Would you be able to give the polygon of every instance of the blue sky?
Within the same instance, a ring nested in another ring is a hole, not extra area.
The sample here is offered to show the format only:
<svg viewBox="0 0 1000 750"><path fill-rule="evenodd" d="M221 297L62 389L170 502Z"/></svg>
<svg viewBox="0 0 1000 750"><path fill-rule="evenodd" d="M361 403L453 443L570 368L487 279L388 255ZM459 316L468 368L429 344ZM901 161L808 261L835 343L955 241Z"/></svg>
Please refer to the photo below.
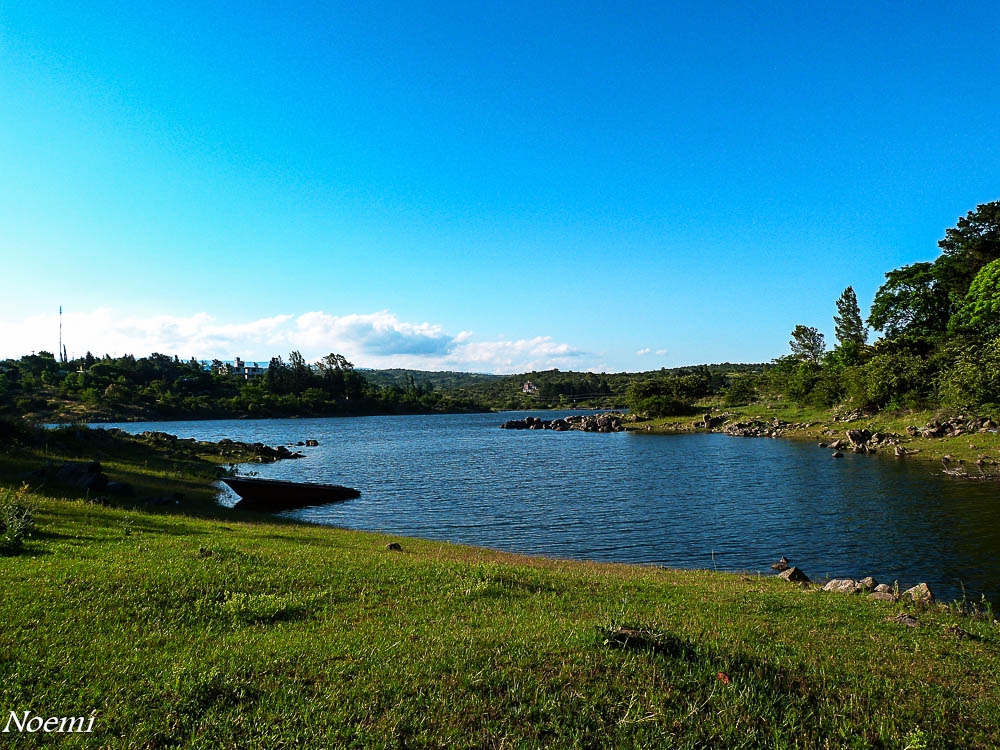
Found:
<svg viewBox="0 0 1000 750"><path fill-rule="evenodd" d="M853 284L865 314L886 270L933 257L945 229L978 204L1000 198L999 7L994 3L566 3L140 3L58 2L0 4L0 358L57 347L57 307L64 306L64 340L71 355L161 352L203 358L262 360L297 349L309 359L339 351L360 366L514 372L537 368L618 371L721 361L762 362L788 352L789 331L798 323L819 327L832 345L835 299Z"/></svg>

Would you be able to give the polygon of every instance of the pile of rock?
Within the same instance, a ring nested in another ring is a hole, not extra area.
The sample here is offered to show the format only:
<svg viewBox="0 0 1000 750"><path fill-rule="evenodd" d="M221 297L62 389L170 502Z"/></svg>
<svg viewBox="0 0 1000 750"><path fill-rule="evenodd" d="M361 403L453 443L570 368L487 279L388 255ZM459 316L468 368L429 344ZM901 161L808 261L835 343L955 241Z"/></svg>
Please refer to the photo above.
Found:
<svg viewBox="0 0 1000 750"><path fill-rule="evenodd" d="M846 432L846 439L839 439L827 444L819 444L823 447L837 451L849 449L858 454L876 453L881 449L887 447L898 447L902 439L898 434L890 433L872 432L866 429L857 430L853 429Z"/></svg>
<svg viewBox="0 0 1000 750"><path fill-rule="evenodd" d="M960 415L943 421L939 420L933 420L929 422L922 428L911 426L906 428L907 434L912 437L937 438L955 437L970 433L976 433L997 432L998 424L988 417L968 418Z"/></svg>
<svg viewBox="0 0 1000 750"><path fill-rule="evenodd" d="M885 584L878 583L875 578L869 576L859 580L844 578L830 580L822 587L822 591L839 593L856 594L866 593L870 599L889 601L895 601L908 598L914 602L931 603L935 600L929 586L923 582L900 593L897 589ZM798 567L788 567L779 562L771 567L776 569L784 568L777 578L802 585L808 586L811 582L807 575ZM781 559L786 562L786 557Z"/></svg>
<svg viewBox="0 0 1000 750"><path fill-rule="evenodd" d="M520 420L509 420L500 425L500 429L529 429L534 430L547 429L555 431L566 431L573 430L604 433L621 432L625 430L622 420L623 414L612 412L598 415L576 415L550 420L543 420L537 417L530 416Z"/></svg>
<svg viewBox="0 0 1000 750"><path fill-rule="evenodd" d="M863 418L867 416L862 410L858 409L844 414L838 413L834 415L833 419L834 421L847 422L855 421Z"/></svg>
<svg viewBox="0 0 1000 750"><path fill-rule="evenodd" d="M795 426L776 418L767 421L756 419L746 422L739 422L728 424L721 430L727 434L740 437L765 437L776 438L783 435L785 431Z"/></svg>
<svg viewBox="0 0 1000 750"><path fill-rule="evenodd" d="M866 593L869 598L887 601L896 601L900 599L909 599L915 602L930 603L934 602L934 596L929 586L925 583L921 583L900 593L892 587L886 584L880 584L871 576L858 580L846 578L829 580L823 587L823 591L839 593L856 594Z"/></svg>
<svg viewBox="0 0 1000 750"><path fill-rule="evenodd" d="M693 422L691 426L695 429L700 429L715 430L723 425L734 416L732 413L726 412L714 416L707 412L700 421Z"/></svg>
<svg viewBox="0 0 1000 750"><path fill-rule="evenodd" d="M284 446L280 445L274 448L258 442L250 445L249 447L254 453L257 461L263 463L270 463L278 460L304 458L304 454L297 451L293 452Z"/></svg>

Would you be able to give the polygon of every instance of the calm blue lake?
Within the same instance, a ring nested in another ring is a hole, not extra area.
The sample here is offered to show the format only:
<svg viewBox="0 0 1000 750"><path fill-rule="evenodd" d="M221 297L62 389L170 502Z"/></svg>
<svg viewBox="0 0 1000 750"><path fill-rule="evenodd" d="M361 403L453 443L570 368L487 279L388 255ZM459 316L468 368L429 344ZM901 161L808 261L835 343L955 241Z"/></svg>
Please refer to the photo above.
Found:
<svg viewBox="0 0 1000 750"><path fill-rule="evenodd" d="M784 554L813 578L875 576L879 581L907 587L926 580L941 599L986 597L1000 602L1000 507L997 484L945 478L934 466L913 461L849 455L839 461L809 442L731 437L717 434L662 435L499 430L500 422L523 414L477 414L318 419L208 421L110 424L133 433L151 429L209 441L225 438L276 445L316 439L321 445L304 449L307 459L244 467L262 477L344 484L360 489L362 497L350 502L295 511L286 515L324 524L463 543L516 552L590 560L771 573L769 565ZM232 505L236 498L223 486L219 501Z"/></svg>

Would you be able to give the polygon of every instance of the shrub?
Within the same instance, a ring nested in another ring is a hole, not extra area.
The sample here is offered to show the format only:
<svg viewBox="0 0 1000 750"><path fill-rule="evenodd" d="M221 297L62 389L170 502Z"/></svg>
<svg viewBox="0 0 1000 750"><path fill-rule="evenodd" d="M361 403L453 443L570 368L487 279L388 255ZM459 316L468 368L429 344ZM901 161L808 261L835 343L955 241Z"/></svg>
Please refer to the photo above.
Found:
<svg viewBox="0 0 1000 750"><path fill-rule="evenodd" d="M900 351L875 354L865 365L845 368L844 377L847 393L852 403L863 408L912 408L923 402L930 393L930 369L925 359L912 353Z"/></svg>
<svg viewBox="0 0 1000 750"><path fill-rule="evenodd" d="M1000 396L1000 336L981 346L969 342L964 346L954 345L954 360L943 368L938 380L938 393L943 405L960 408L977 407L994 404Z"/></svg>
<svg viewBox="0 0 1000 750"><path fill-rule="evenodd" d="M0 554L12 554L20 550L25 539L30 537L35 528L32 506L26 500L29 486L23 485L19 490L5 489L0 492Z"/></svg>

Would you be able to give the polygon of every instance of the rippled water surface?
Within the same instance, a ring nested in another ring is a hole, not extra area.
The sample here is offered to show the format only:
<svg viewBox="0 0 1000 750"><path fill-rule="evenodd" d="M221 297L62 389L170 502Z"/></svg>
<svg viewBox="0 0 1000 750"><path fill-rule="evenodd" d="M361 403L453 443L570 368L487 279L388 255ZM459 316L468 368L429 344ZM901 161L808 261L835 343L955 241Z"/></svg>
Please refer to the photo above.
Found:
<svg viewBox="0 0 1000 750"><path fill-rule="evenodd" d="M153 429L198 439L260 441L274 446L315 438L321 445L303 449L308 458L246 468L264 477L345 484L362 490L361 498L349 502L300 510L287 514L321 523L559 557L739 571L770 571L769 564L784 554L813 578L873 576L906 587L925 580L945 599L983 595L1000 602L1000 515L997 484L954 480L940 475L934 466L910 461L851 455L836 461L812 443L699 434L673 436L499 430L499 423L515 415L481 414L318 419L175 422L113 425L134 432Z"/></svg>

